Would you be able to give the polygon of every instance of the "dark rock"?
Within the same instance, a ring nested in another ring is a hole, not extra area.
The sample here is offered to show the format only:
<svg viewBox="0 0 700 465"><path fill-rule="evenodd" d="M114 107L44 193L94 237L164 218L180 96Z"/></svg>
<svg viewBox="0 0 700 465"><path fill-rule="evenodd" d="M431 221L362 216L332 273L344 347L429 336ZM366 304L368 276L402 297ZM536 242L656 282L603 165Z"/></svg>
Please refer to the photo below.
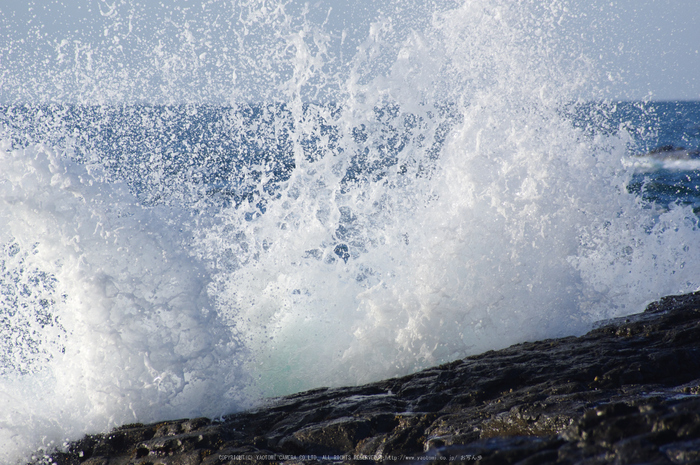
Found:
<svg viewBox="0 0 700 465"><path fill-rule="evenodd" d="M665 298L650 305L644 313L604 322L584 336L525 343L471 357L407 376L356 387L319 389L272 400L265 407L231 415L219 421L201 419L172 421L149 425L128 425L105 434L87 436L51 458L58 465L170 464L174 465L262 463L445 463L518 464L565 463L599 464L608 463L700 463L700 293Z"/></svg>
<svg viewBox="0 0 700 465"><path fill-rule="evenodd" d="M667 145L662 145L651 150L645 155L663 159L672 159L683 160L696 159L700 157L700 149L687 149L681 146Z"/></svg>

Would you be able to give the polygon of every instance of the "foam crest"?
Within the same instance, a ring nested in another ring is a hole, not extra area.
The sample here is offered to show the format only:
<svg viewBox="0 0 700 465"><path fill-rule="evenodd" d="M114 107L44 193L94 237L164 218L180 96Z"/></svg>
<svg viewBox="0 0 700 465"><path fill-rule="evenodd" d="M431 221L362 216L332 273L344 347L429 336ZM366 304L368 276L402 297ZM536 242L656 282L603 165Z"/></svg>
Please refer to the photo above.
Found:
<svg viewBox="0 0 700 465"><path fill-rule="evenodd" d="M625 135L592 135L576 127L567 114L593 71L585 58L555 53L552 41L558 39L557 20L565 12L558 6L529 15L540 7L493 2L472 2L435 18L425 30L405 38L388 73L363 84L351 76L338 113L292 102L291 116L295 127L295 171L267 201L264 214L254 216L242 209L221 212L224 227L207 232L211 241L230 250L240 264L218 277L217 297L234 320L240 317L255 360L251 369L259 374L268 393L291 392L320 385L358 383L401 374L466 355L527 340L581 333L599 319L643 310L644 304L661 295L692 290L698 285L686 258L697 253L689 239L697 234L694 214L680 207L658 216L625 188L630 176L621 162L631 140ZM366 65L365 50L381 49L388 26L379 21L353 63L358 71ZM324 140L321 127L337 128L338 142L315 145L310 154L305 139ZM235 235L223 233L225 227L238 231ZM441 110L438 102L454 102Z"/></svg>
<svg viewBox="0 0 700 465"><path fill-rule="evenodd" d="M29 327L32 340L18 338L3 343L2 416L3 450L11 455L16 441L20 451L61 444L64 438L129 422L200 414L221 415L237 405L232 387L245 380L235 367L243 355L229 329L221 325L206 293L207 271L180 249L181 239L173 212L143 208L123 185L99 183L84 167L58 157L47 147L33 146L23 150L10 150L6 144L0 154L3 171L0 176L2 240L10 252L3 261L3 304L15 298L15 315L4 310L3 331L16 332L18 328ZM31 302L34 293L41 297ZM26 354L29 346L35 354Z"/></svg>

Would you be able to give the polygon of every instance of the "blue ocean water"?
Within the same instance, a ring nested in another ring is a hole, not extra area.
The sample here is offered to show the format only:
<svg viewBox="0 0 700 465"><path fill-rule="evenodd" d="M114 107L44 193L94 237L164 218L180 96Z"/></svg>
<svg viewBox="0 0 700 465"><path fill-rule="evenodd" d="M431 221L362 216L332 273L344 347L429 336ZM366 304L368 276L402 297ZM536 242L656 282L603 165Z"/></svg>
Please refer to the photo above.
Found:
<svg viewBox="0 0 700 465"><path fill-rule="evenodd" d="M458 6L396 5L396 17L372 19L361 39L348 39L312 13L259 3L244 7L209 1L201 10L168 6L156 11L134 1L94 15L84 32L48 48L12 28L0 113L0 461L13 462L41 448L60 447L66 440L121 424L205 415L213 417L253 405L264 398L321 386L356 384L393 376L522 341L584 333L598 320L639 312L653 299L700 288L699 176L700 102L602 102L589 85L598 76L594 65L573 48L560 47L567 11L562 4L481 0Z"/></svg>
<svg viewBox="0 0 700 465"><path fill-rule="evenodd" d="M700 157L700 106L698 102L686 101L674 102L651 102L643 104L627 104L624 111L622 124L629 124L632 133L637 134L632 154L638 158L631 161L635 168L635 173L629 187L631 191L640 195L645 201L668 207L672 205L690 205L697 214L700 210L700 205L698 201Z"/></svg>
<svg viewBox="0 0 700 465"><path fill-rule="evenodd" d="M24 148L33 144L47 143L81 163L87 163L99 152L99 163L106 165L108 178L126 182L134 194L147 206L169 201L162 191L178 183L196 191L194 201L224 206L245 204L264 214L265 207L261 194L275 192L279 184L288 181L295 167L293 114L282 104L249 104L236 108L207 105L155 106L150 105L108 106L52 105L2 107L2 124L10 137L12 148ZM573 111L572 123L594 133L618 134L622 131L629 134L626 162L634 167L628 189L646 202L666 209L674 205L690 205L698 212L700 153L700 102L688 101L660 102L607 102L579 105ZM354 154L342 181L344 185L361 177L381 178L383 170L395 167L399 159L399 153L408 146L421 121L417 115L402 115L399 124L389 118L396 118L399 108L377 107L374 112L375 124L383 125L381 140L374 143L383 156L376 162L367 162L369 146ZM299 141L306 159L311 160L323 156L323 150L341 150L338 129L331 125L321 128L321 133ZM441 109L445 117L435 135L431 152L437 157L444 141L444 136L460 116L446 107ZM366 139L366 128L361 125L352 129L352 141L360 147ZM331 115L343 110L334 105L324 107ZM244 129L236 130L231 127L230 120L238 120ZM316 146L321 136L328 138L323 147ZM159 176L156 185L151 180L157 170ZM313 105L307 105L304 112L313 113ZM169 194L181 199L186 194ZM259 190L263 175L267 180Z"/></svg>
<svg viewBox="0 0 700 465"><path fill-rule="evenodd" d="M221 206L256 206L255 210L263 214L265 201L260 195L275 192L280 183L287 181L295 167L294 152L293 116L283 104L249 104L241 107L201 106L106 106L92 107L72 105L18 106L1 107L3 125L10 135L12 148L23 148L32 144L47 143L68 154L78 163L87 163L99 152L99 162L107 167L109 178L126 182L134 194L147 206L169 201L162 191L175 184L196 190L194 201ZM676 205L688 205L699 212L700 158L700 102L684 101L665 102L609 102L580 105L574 111L572 123L595 133L618 134L622 131L630 135L625 162L633 167L628 189L649 204L664 208ZM361 177L382 177L382 170L394 167L416 131L421 117L403 114L400 126L391 121L382 128L382 136L376 147L383 152L380 160L368 163L366 153L369 149L354 154L342 181L344 185ZM312 136L300 142L305 158L311 160L323 156L323 149L339 149L340 139L337 128L329 125L321 129L321 136ZM441 110L446 117L436 132L432 153L437 157L449 128L460 118L446 107ZM385 114L396 116L398 108L379 108L375 109L375 123L386 123ZM361 146L366 137L362 125L352 129L352 142ZM241 131L231 128L231 119L238 119L244 128L256 128ZM327 105L329 115L343 110L334 105ZM320 137L327 137L327 145L316 147ZM151 180L157 170L158 181L155 185ZM180 200L187 194L181 193L175 196ZM307 105L306 112L311 113L312 105ZM267 182L259 186L264 175Z"/></svg>
<svg viewBox="0 0 700 465"><path fill-rule="evenodd" d="M581 107L585 116L575 120L578 125L594 132L617 133L622 131L630 134L627 164L633 167L633 174L628 189L638 195L648 203L667 208L673 205L688 205L698 212L698 171L700 155L700 107L697 101L648 101L646 102L609 102L605 104L586 104Z"/></svg>

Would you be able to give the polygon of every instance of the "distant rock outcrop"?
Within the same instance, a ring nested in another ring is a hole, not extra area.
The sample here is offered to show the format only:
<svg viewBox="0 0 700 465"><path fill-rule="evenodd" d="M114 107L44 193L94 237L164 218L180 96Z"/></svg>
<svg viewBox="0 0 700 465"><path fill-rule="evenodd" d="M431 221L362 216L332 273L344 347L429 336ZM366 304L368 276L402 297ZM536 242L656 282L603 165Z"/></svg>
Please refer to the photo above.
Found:
<svg viewBox="0 0 700 465"><path fill-rule="evenodd" d="M355 387L314 390L277 399L261 409L234 414L216 423L205 418L123 426L106 434L88 436L51 457L53 463L97 465L140 464L343 463L443 463L520 464L563 463L599 464L608 463L700 463L700 293L665 298L650 305L644 313L607 322L583 336L525 343L471 357L404 377Z"/></svg>
<svg viewBox="0 0 700 465"><path fill-rule="evenodd" d="M660 159L681 160L700 159L700 149L689 149L672 145L663 145L652 150L642 156L649 156Z"/></svg>

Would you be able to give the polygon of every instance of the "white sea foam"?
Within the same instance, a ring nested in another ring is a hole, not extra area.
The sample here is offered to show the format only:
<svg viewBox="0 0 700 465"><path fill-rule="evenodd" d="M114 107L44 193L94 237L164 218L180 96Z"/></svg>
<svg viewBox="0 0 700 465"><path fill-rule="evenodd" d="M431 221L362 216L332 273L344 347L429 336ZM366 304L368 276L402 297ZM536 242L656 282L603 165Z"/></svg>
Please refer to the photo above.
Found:
<svg viewBox="0 0 700 465"><path fill-rule="evenodd" d="M628 167L640 173L647 172L653 172L662 169L672 171L695 171L700 170L700 160L692 158L682 159L666 158L662 156L636 156L626 158L623 163Z"/></svg>
<svg viewBox="0 0 700 465"><path fill-rule="evenodd" d="M287 134L295 165L288 178L275 182L271 166L253 166L261 176L247 180L254 201L214 207L190 196L212 190L194 187L192 168L168 171L168 165L125 165L112 173L100 152L87 153L80 165L54 147L36 145L14 150L6 140L0 152L0 243L4 248L4 300L23 303L3 330L21 342L4 346L6 364L0 384L0 445L6 462L38 448L121 423L200 415L215 415L246 406L246 397L259 390L270 396L319 386L367 382L526 340L582 333L596 320L641 311L646 303L663 295L698 289L700 243L693 211L679 207L656 213L627 191L626 137L584 133L566 117L568 106L586 94L595 66L572 47L564 47L565 4L479 0L433 15L402 30L388 17L378 18L346 67L338 67L330 45L339 39L308 18L258 6L206 29L186 28L179 45L162 45L144 76L154 76L161 59L185 61L182 93L196 103L186 84L204 78L217 54L228 72L235 71L222 48L239 44L235 65L256 63L265 97L282 99L284 110L272 110L274 134ZM139 172L158 188L160 206L145 206L119 177L132 181ZM74 100L88 104L102 87L97 76L113 65L108 48L103 62L80 68L95 85ZM257 85L221 81L233 75L218 69L208 96L229 89L236 98ZM227 124L250 142L269 140L232 111ZM166 101L179 84L173 78L153 100ZM115 81L110 73L104 91L113 101ZM209 17L176 10L201 25ZM313 98L332 100L336 105L307 105ZM236 31L241 25L257 33L254 40ZM39 85L12 95L35 95ZM177 77L177 67L167 66L167 76Z"/></svg>
<svg viewBox="0 0 700 465"><path fill-rule="evenodd" d="M83 167L55 155L48 147L36 146L23 150L12 150L4 143L0 151L1 241L10 251L1 263L3 275L3 325L5 362L0 388L0 419L3 455L62 443L65 437L74 437L87 431L99 431L122 423L202 414L219 415L238 406L241 388L245 379L237 368L243 356L229 330L220 323L206 293L207 271L183 252L181 234L167 216L173 212L143 208L123 185L100 183Z"/></svg>

